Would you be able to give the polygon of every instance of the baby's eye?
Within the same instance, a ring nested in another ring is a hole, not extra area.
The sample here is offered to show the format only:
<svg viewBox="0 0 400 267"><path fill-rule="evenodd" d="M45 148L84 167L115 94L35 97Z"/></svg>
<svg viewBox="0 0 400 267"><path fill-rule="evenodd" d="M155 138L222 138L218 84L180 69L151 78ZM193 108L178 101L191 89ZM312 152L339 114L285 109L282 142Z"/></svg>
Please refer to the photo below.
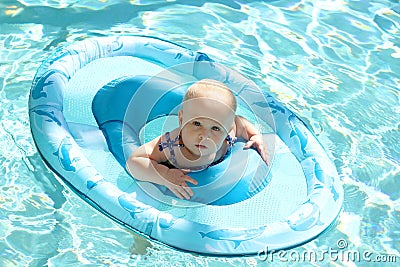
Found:
<svg viewBox="0 0 400 267"><path fill-rule="evenodd" d="M201 124L199 121L195 121L194 120L193 125L198 126L202 125Z"/></svg>
<svg viewBox="0 0 400 267"><path fill-rule="evenodd" d="M217 126L213 126L212 129L214 131L220 131L221 130L220 127Z"/></svg>

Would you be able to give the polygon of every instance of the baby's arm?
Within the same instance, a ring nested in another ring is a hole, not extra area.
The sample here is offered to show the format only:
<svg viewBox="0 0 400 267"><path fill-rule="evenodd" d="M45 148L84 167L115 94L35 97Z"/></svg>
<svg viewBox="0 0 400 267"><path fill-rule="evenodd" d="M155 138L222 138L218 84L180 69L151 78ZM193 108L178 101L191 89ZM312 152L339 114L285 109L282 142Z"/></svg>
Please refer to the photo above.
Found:
<svg viewBox="0 0 400 267"><path fill-rule="evenodd" d="M245 149L252 147L256 148L260 154L263 160L269 165L270 163L270 157L267 149L265 145L264 146L264 141L263 137L256 127L246 119L240 116L236 116L235 118L236 130L236 135L237 137L241 137L246 140L248 140L244 147Z"/></svg>
<svg viewBox="0 0 400 267"><path fill-rule="evenodd" d="M189 199L193 196L193 192L187 184L188 181L193 184L197 184L197 181L186 175L187 173L182 170L176 169L171 169L160 163L167 161L165 154L158 149L158 145L161 140L160 136L136 149L130 156L126 164L127 169L131 176L138 180L150 182L166 186L170 190L178 197L182 199L184 198Z"/></svg>

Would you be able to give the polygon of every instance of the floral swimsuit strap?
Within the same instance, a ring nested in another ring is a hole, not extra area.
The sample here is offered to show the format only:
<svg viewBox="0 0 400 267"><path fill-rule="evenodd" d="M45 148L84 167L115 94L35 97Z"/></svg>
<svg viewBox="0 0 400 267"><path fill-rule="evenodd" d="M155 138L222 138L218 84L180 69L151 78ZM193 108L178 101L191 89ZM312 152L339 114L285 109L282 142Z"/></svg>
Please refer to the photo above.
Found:
<svg viewBox="0 0 400 267"><path fill-rule="evenodd" d="M233 147L233 146L237 139L238 138L234 137L233 138L229 135L228 135L225 140L228 142L228 149L232 149L230 148Z"/></svg>
<svg viewBox="0 0 400 267"><path fill-rule="evenodd" d="M180 144L178 143L180 139L180 135L178 135L175 139L171 140L170 136L170 132L166 132L165 134L166 138L166 142L160 142L158 145L159 151L163 151L164 149L168 148L171 156L171 160L174 165L178 167L178 164L176 160L176 156L175 154L174 147L184 147L184 144ZM212 166L221 162L230 152L236 140L236 137L232 138L229 134L225 139L228 143L228 149L226 154L218 160L217 161L212 163L210 166Z"/></svg>
<svg viewBox="0 0 400 267"><path fill-rule="evenodd" d="M159 151L163 151L166 148L168 148L171 156L171 160L174 165L177 166L177 163L175 154L174 147L184 147L184 144L181 144L177 143L180 139L180 135L178 135L175 139L171 140L170 136L170 132L166 132L165 134L166 138L166 142L160 142L158 145Z"/></svg>

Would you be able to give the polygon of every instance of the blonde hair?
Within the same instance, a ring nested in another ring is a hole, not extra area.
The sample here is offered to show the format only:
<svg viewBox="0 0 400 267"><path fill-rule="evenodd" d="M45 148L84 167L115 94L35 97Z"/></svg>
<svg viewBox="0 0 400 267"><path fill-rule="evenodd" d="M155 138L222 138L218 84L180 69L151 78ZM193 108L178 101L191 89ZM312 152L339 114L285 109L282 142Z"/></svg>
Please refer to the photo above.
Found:
<svg viewBox="0 0 400 267"><path fill-rule="evenodd" d="M233 111L236 112L237 106L237 102L236 98L230 89L223 83L216 80L210 79L203 79L191 85L188 89L184 97L183 102L196 98L205 97L211 97L210 92L214 93L217 90L222 90L228 98L228 99L224 98L225 101L228 100L228 104Z"/></svg>

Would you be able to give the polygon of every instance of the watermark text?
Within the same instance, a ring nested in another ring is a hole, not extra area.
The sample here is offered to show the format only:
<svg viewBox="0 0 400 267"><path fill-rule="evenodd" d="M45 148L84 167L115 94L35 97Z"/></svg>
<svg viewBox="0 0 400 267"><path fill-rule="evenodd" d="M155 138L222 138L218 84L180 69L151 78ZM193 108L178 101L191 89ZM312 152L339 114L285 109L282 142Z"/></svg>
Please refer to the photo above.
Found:
<svg viewBox="0 0 400 267"><path fill-rule="evenodd" d="M321 262L328 261L335 262L339 261L344 262L362 262L391 263L400 262L400 257L395 255L383 254L378 254L367 250L361 251L349 249L347 241L343 239L339 239L337 242L337 249L332 248L317 250L319 251L307 250L300 251L294 250L270 250L267 246L262 250L258 252L258 260L262 261L277 262Z"/></svg>

